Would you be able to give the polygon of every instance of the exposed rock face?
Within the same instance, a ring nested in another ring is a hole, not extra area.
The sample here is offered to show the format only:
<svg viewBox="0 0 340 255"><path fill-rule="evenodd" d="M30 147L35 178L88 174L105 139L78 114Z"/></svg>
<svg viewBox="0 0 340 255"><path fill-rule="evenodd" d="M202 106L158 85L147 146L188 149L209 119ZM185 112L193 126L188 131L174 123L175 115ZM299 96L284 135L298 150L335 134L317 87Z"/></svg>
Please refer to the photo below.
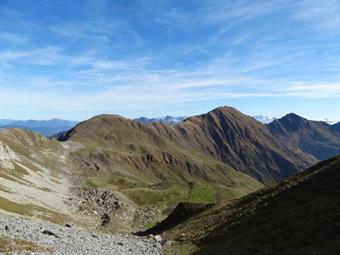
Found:
<svg viewBox="0 0 340 255"><path fill-rule="evenodd" d="M15 169L15 168L12 161L15 160L17 160L17 157L14 151L9 148L8 145L0 141L0 168L5 169L11 170Z"/></svg>
<svg viewBox="0 0 340 255"><path fill-rule="evenodd" d="M69 214L68 208L64 201L68 198L68 189L71 185L69 175L69 164L61 160L63 153L63 149L59 142L47 139L41 135L26 130L16 129L0 129L0 210L8 211L12 213L23 214L26 216L46 217L47 212L55 214Z"/></svg>
<svg viewBox="0 0 340 255"><path fill-rule="evenodd" d="M271 133L277 138L288 141L292 144L298 147L303 151L312 155L319 160L323 160L334 156L340 153L340 133L338 129L339 124L329 125L328 123L320 121L310 121L295 114L291 113L279 119L275 120L267 126Z"/></svg>
<svg viewBox="0 0 340 255"><path fill-rule="evenodd" d="M160 217L161 211L156 208L142 207L137 205L132 201L121 193L116 191L111 191L95 188L82 188L78 187L73 189L74 198L70 202L70 206L75 207L76 211L82 215L91 217L96 219L96 225L104 227L112 224L112 232L125 232L138 231L151 221Z"/></svg>
<svg viewBox="0 0 340 255"><path fill-rule="evenodd" d="M236 169L246 173L265 183L271 183L280 180L303 170L317 161L311 156L304 153L300 150L291 146L287 143L273 136L264 125L250 117L245 115L233 108L229 107L220 107L206 114L190 117L179 124L174 126L168 126L163 124L157 123L152 126L162 135L165 136L178 143L187 144L216 158L223 162L228 163Z"/></svg>
<svg viewBox="0 0 340 255"><path fill-rule="evenodd" d="M107 214L109 215L118 213L120 211L124 211L125 214L133 213L135 209L136 205L130 200L120 193L118 192L99 189L93 188L75 188L74 195L78 198L77 205L77 209L82 213L86 215L102 215Z"/></svg>

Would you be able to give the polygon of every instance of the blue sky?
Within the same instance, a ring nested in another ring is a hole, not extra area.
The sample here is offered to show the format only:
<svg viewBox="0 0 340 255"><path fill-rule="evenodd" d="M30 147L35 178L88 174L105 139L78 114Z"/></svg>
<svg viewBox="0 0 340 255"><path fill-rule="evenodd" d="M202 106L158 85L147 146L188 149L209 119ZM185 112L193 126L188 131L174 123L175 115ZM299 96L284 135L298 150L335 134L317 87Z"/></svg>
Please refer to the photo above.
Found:
<svg viewBox="0 0 340 255"><path fill-rule="evenodd" d="M202 113L222 105L234 106L248 115L263 115L280 117L286 113L293 112L312 119L323 119L340 120L340 0L306 1L287 0L263 1L246 1L144 0L49 1L45 0L0 0L0 57L1 63L0 118L29 119L61 118L79 120L103 113L116 113L127 117L173 115L189 115Z"/></svg>

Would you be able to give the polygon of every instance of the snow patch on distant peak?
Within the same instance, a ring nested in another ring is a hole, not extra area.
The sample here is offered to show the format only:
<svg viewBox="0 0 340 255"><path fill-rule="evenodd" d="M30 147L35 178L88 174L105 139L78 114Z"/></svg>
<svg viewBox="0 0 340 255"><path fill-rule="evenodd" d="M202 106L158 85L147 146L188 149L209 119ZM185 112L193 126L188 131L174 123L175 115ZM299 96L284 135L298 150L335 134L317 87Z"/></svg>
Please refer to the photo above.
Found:
<svg viewBox="0 0 340 255"><path fill-rule="evenodd" d="M174 124L182 122L182 121L187 118L184 116L172 116L166 115L168 116L163 116L154 118L140 117L134 120L144 123L162 122L168 124L176 123Z"/></svg>
<svg viewBox="0 0 340 255"><path fill-rule="evenodd" d="M273 117L271 117L259 115L257 116L251 116L254 118L258 121L264 124L267 124L275 120L277 118Z"/></svg>

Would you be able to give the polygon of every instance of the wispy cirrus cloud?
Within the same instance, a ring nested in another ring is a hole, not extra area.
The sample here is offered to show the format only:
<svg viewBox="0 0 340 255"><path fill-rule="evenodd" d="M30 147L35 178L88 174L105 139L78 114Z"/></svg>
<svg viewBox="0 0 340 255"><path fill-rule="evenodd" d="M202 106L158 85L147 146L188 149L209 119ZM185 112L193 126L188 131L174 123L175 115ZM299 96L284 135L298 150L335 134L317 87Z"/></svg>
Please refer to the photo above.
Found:
<svg viewBox="0 0 340 255"><path fill-rule="evenodd" d="M2 32L0 35L0 43L7 43L19 45L26 45L30 40L28 35L19 33L14 33Z"/></svg>
<svg viewBox="0 0 340 255"><path fill-rule="evenodd" d="M298 3L293 15L293 18L303 21L319 29L326 29L335 33L340 33L340 2L336 0L327 0L323 1L302 1Z"/></svg>
<svg viewBox="0 0 340 255"><path fill-rule="evenodd" d="M18 32L6 31L0 51L2 78L2 103L7 108L36 112L42 111L61 112L60 107L77 112L84 111L84 116L107 111L128 111L132 116L134 111L164 110L183 104L192 108L198 104L204 105L208 102L222 102L231 99L246 98L250 101L259 98L330 98L334 100L339 97L339 62L338 51L340 43L334 35L337 31L339 14L335 11L338 7L336 1L331 0L325 5L311 1L198 1L187 3L174 1L140 2L129 1L118 4L102 1L98 6L88 2L78 16L67 17L60 14L51 20L46 19L26 20L31 25ZM18 25L25 21L25 14L17 11L12 25L14 30L20 30ZM48 13L57 13L53 4L48 4L42 9Z"/></svg>

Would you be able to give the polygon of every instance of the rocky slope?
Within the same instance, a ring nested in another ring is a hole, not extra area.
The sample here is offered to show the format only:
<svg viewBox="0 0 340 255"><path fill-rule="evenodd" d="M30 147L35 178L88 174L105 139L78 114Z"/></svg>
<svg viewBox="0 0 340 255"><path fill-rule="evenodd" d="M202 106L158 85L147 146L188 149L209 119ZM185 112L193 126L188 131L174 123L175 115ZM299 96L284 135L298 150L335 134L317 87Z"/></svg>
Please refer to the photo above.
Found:
<svg viewBox="0 0 340 255"><path fill-rule="evenodd" d="M82 148L81 144L70 142L61 143L30 131L19 129L0 129L0 213L12 214L47 220L58 223L63 223L67 221L93 228L100 227L105 216L109 221L103 229L112 232L130 232L135 228L139 229L149 222L158 219L154 214L156 210L149 210L149 208L140 207L128 198L120 193L112 190L104 190L88 186L83 178L81 169L77 169L77 165L70 160L70 154Z"/></svg>
<svg viewBox="0 0 340 255"><path fill-rule="evenodd" d="M71 185L70 177L71 173L64 155L64 149L62 145L56 141L50 140L45 137L26 130L16 129L0 129L0 211L28 216L36 215L41 218L53 221L59 221L67 215L71 214L69 208L65 202L69 199L68 189Z"/></svg>
<svg viewBox="0 0 340 255"><path fill-rule="evenodd" d="M340 133L338 129L339 124L328 125L328 123L320 121L311 121L292 113L275 120L267 126L271 133L276 137L280 139L285 140L298 147L303 151L312 155L319 160L323 160L334 156L340 153Z"/></svg>
<svg viewBox="0 0 340 255"><path fill-rule="evenodd" d="M69 224L62 226L42 221L31 220L10 216L0 214L0 253L11 254L55 254L66 255L83 254L124 255L139 255L150 254L154 255L161 254L162 243L150 238L142 238L131 235L124 236L112 235L106 235L88 231Z"/></svg>
<svg viewBox="0 0 340 255"><path fill-rule="evenodd" d="M196 206L189 210L182 210L184 220L171 225L168 219L148 232L156 234L163 232L162 236L177 241L178 248L171 248L172 252L183 251L179 254L224 254L227 250L229 255L266 254L276 254L280 255L293 254L305 255L316 254L332 255L337 254L340 249L340 219L339 215L340 207L340 155L319 163L303 172L284 181L279 185L262 189L258 191L233 202L218 204L203 208L203 212ZM175 215L179 215L178 210L174 210ZM170 219L175 217L169 215Z"/></svg>
<svg viewBox="0 0 340 255"><path fill-rule="evenodd" d="M188 118L177 125L170 126L160 123L154 123L153 128L161 135L168 138L176 143L190 146L221 161L230 165L236 169L249 175L264 183L274 183L296 173L305 169L317 161L313 157L277 138L272 135L263 124L231 107L220 107L208 113Z"/></svg>

